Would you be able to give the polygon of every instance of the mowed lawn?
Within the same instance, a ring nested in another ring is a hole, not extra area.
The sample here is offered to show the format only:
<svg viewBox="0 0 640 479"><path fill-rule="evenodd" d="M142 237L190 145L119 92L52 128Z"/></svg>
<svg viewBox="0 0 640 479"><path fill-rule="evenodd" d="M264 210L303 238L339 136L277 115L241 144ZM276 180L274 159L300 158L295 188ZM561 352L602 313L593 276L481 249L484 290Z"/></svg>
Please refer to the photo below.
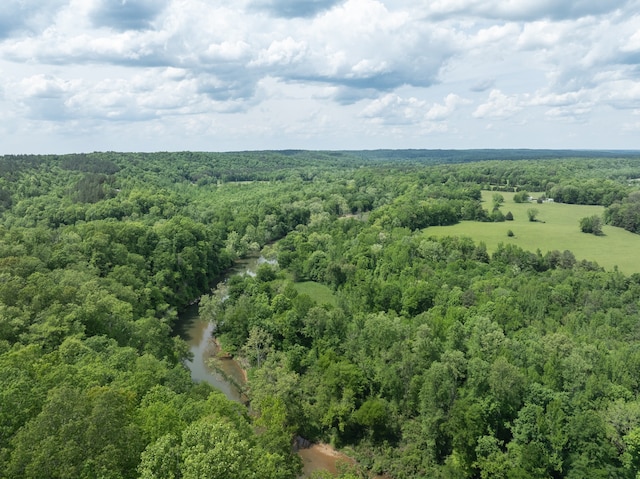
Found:
<svg viewBox="0 0 640 479"><path fill-rule="evenodd" d="M603 225L603 236L581 233L578 222L583 217L603 214L605 208L600 206L572 205L553 203L514 203L512 193L500 192L506 200L501 207L503 214L512 211L515 220L498 223L464 222L457 225L441 227L430 227L425 230L425 234L437 236L469 236L476 242L484 242L491 254L500 243L512 243L526 250L534 252L539 249L543 253L554 250L571 250L578 260L584 259L596 262L607 270L613 270L615 265L625 274L640 273L640 236L615 227ZM492 211L492 197L495 192L482 192L485 209ZM537 222L529 222L527 213L528 209L538 209ZM506 235L509 230L513 231L514 237ZM533 192L532 197L538 197Z"/></svg>
<svg viewBox="0 0 640 479"><path fill-rule="evenodd" d="M312 281L302 282L294 283L295 289L301 294L307 294L319 305L325 304L336 305L336 298L332 290L328 286Z"/></svg>

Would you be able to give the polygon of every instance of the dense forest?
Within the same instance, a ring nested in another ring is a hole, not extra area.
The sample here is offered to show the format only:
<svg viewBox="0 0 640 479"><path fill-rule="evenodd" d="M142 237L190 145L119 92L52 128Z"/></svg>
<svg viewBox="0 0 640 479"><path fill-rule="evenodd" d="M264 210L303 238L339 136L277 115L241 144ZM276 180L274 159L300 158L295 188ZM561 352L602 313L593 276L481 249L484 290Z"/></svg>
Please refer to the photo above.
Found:
<svg viewBox="0 0 640 479"><path fill-rule="evenodd" d="M0 478L296 478L301 466L291 444L296 435L349 449L359 463L344 478L383 474L393 478L636 478L640 471L640 277L604 270L591 260L577 260L570 250L529 252L507 244L490 253L472 238L431 237L429 227L466 221L495 221L492 205L481 202L481 190L542 193L560 203L604 205L604 222L640 234L640 155L633 152L562 152L525 150L320 152L292 151L216 153L106 153L0 157ZM178 314L201 296L201 314L215 323L223 347L247 363L249 408L229 400L205 383L194 384L184 363L190 350L175 333ZM236 259L265 248L278 262L262 265L256 275L230 278L225 299L210 291ZM333 300L325 303L295 287L303 281L326 286Z"/></svg>

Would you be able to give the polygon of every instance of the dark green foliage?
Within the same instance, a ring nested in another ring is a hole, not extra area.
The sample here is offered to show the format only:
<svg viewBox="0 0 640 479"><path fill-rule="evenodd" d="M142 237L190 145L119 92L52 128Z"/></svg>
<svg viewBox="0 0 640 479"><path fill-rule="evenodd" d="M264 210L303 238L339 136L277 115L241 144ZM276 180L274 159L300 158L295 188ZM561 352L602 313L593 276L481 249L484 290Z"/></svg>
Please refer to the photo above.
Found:
<svg viewBox="0 0 640 479"><path fill-rule="evenodd" d="M10 208L12 205L12 201L11 192L3 188L0 188L0 212Z"/></svg>
<svg viewBox="0 0 640 479"><path fill-rule="evenodd" d="M491 212L491 213L489 217L492 221L497 222L503 222L506 220L506 216L502 213L500 209L496 208Z"/></svg>
<svg viewBox="0 0 640 479"><path fill-rule="evenodd" d="M593 216L587 217L582 218L579 223L581 231L584 233L590 233L596 235L602 235L602 221L600 217L596 215Z"/></svg>
<svg viewBox="0 0 640 479"><path fill-rule="evenodd" d="M75 154L73 155L66 155L61 159L60 166L66 170L74 170L89 173L107 175L111 175L117 173L121 168L109 158L105 158L100 155Z"/></svg>
<svg viewBox="0 0 640 479"><path fill-rule="evenodd" d="M519 203L524 203L529 201L529 197L530 197L529 193L526 191L520 191L515 194L514 194L513 198L514 202Z"/></svg>
<svg viewBox="0 0 640 479"><path fill-rule="evenodd" d="M628 231L635 233L640 233L640 193L636 191L631 194L621 202L612 203L605 211L604 218L605 223L615 226L623 228Z"/></svg>
<svg viewBox="0 0 640 479"><path fill-rule="evenodd" d="M553 186L548 192L549 196L557 202L573 204L594 204L608 206L615 202L619 202L625 198L629 191L628 186L612 180L605 180L601 179L591 179L579 182L564 182L561 184Z"/></svg>
<svg viewBox="0 0 640 479"><path fill-rule="evenodd" d="M83 203L95 203L106 198L108 194L108 179L105 175L91 174L87 174L77 182L75 196L77 201Z"/></svg>

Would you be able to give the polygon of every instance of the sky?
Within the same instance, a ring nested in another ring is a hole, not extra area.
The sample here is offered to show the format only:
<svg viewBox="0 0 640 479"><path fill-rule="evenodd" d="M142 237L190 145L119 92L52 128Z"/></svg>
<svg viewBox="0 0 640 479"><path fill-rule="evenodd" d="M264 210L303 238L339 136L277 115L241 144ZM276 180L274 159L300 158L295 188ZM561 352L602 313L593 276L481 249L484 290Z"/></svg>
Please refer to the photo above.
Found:
<svg viewBox="0 0 640 479"><path fill-rule="evenodd" d="M219 151L273 149L494 148L640 149L640 0L65 0L0 0L0 154L89 152L94 151Z"/></svg>

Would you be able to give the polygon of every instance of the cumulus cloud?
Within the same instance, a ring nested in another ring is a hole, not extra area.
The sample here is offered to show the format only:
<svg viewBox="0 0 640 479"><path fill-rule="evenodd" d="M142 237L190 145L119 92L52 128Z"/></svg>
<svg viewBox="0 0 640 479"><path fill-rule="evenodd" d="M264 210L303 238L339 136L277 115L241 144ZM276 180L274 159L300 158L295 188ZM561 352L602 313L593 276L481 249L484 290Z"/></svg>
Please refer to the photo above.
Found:
<svg viewBox="0 0 640 479"><path fill-rule="evenodd" d="M553 22L546 20L528 23L524 26L520 35L517 41L518 48L529 50L552 48L558 45L561 45L566 35L572 31L572 25L568 22Z"/></svg>
<svg viewBox="0 0 640 479"><path fill-rule="evenodd" d="M67 101L78 89L80 81L70 81L49 75L39 74L24 78L18 82L9 86L9 91L12 97L16 99L22 107L26 110L27 116L33 119L49 120L51 121L68 119L73 117L73 112L68 108Z"/></svg>
<svg viewBox="0 0 640 479"><path fill-rule="evenodd" d="M93 24L98 27L109 27L118 30L135 30L149 28L152 22L156 17L168 4L168 0L96 0L90 15Z"/></svg>
<svg viewBox="0 0 640 479"><path fill-rule="evenodd" d="M347 104L350 97L356 100L373 95L378 91L390 91L403 85L428 86L437 82L440 70L444 62L454 53L449 30L436 27L428 28L404 11L391 11L381 2L374 0L350 0L313 20L299 36L305 45L306 55L289 68L282 71L282 77L297 81L311 81L339 86L337 99Z"/></svg>
<svg viewBox="0 0 640 479"><path fill-rule="evenodd" d="M638 118L626 118L640 108L640 21L636 0L576 0L482 0L309 0L52 0L6 0L0 3L0 87L4 118L40 121L93 125L133 122L157 133L158 124L200 125L192 131L216 132L233 116L235 139L244 126L278 135L268 117L280 117L277 131L301 136L299 108L317 112L327 127L310 130L309 136L326 134L339 117L340 133L351 129L371 139L393 131L390 137L406 139L411 131L418 138L427 131L448 134L464 130L473 139L472 130L502 119L517 118L559 125L571 122L592 125L595 117L605 111L615 115L619 124L636 124Z"/></svg>
<svg viewBox="0 0 640 479"><path fill-rule="evenodd" d="M620 109L632 109L634 110L640 108L640 81L628 79L614 81L600 85L599 89L602 93L602 101L615 108Z"/></svg>
<svg viewBox="0 0 640 479"><path fill-rule="evenodd" d="M9 37L18 33L36 34L43 30L50 22L57 12L66 2L66 0L52 0L48 1L34 0L3 0L0 4L0 39Z"/></svg>
<svg viewBox="0 0 640 479"><path fill-rule="evenodd" d="M555 92L551 91L541 92L537 92L526 102L524 106L539 107L543 108L545 117L551 120L559 120L575 122L585 120L596 104L594 92L588 89L581 89L581 90L566 92Z"/></svg>
<svg viewBox="0 0 640 479"><path fill-rule="evenodd" d="M308 44L304 41L296 41L290 35L284 39L272 41L268 47L259 52L256 59L251 62L251 65L264 67L285 66L300 63L306 56L308 52Z"/></svg>
<svg viewBox="0 0 640 479"><path fill-rule="evenodd" d="M179 116L201 114L207 112L220 112L241 111L243 103L237 99L243 97L241 93L232 94L238 86L218 83L216 79L204 76L194 77L189 71L170 68L160 72L149 70L129 78L121 77L104 78L93 82L77 79L66 79L49 75L36 75L25 78L10 86L9 93L17 99L30 118L51 121L75 119L111 121L132 121L137 122L160 118L166 115Z"/></svg>
<svg viewBox="0 0 640 479"><path fill-rule="evenodd" d="M426 119L434 121L440 121L448 119L451 114L462 105L470 104L470 101L452 93L445 97L443 104L435 103L425 114Z"/></svg>
<svg viewBox="0 0 640 479"><path fill-rule="evenodd" d="M441 67L454 52L449 29L438 27L428 28L404 10L390 10L378 0L348 0L344 2L306 2L325 13L299 23L262 24L263 19L247 17L243 11L223 3L211 8L205 1L93 0L79 7L77 1L70 3L55 23L40 35L18 38L0 45L0 54L15 61L38 61L58 65L93 63L121 65L129 67L169 67L190 68L195 76L206 74L201 90L218 98L224 97L227 88L229 98L249 98L260 78L269 75L293 82L310 82L337 86L335 100L344 104L375 96L380 91L390 91L403 85L428 86L437 82ZM268 3L274 8L302 8L303 2L283 2ZM264 28L269 25L277 28L268 35ZM83 17L89 25L82 29ZM78 15L74 21L71 15L73 11ZM110 28L93 30L96 26Z"/></svg>
<svg viewBox="0 0 640 479"><path fill-rule="evenodd" d="M361 111L360 116L376 123L390 125L406 125L410 124L429 125L433 130L433 125L445 122L462 106L471 102L455 94L448 94L441 103L432 103L413 97L404 98L396 94L386 94L372 101Z"/></svg>
<svg viewBox="0 0 640 479"><path fill-rule="evenodd" d="M523 0L515 1L493 0L436 0L428 2L426 6L428 13L437 17L454 15L477 16L493 19L500 19L530 21L547 18L556 20L560 19L577 18L593 15L598 15L614 11L629 3L629 0L610 0L606 2L598 0L579 0L575 1L557 0Z"/></svg>
<svg viewBox="0 0 640 479"><path fill-rule="evenodd" d="M478 106L473 113L473 117L481 119L506 119L511 117L523 109L517 97L513 95L509 96L494 88L490 93L487 101Z"/></svg>
<svg viewBox="0 0 640 479"><path fill-rule="evenodd" d="M361 116L376 121L374 122L389 124L405 124L419 122L424 118L427 103L414 97L407 98L403 98L395 94L387 94L375 100L374 100L361 112Z"/></svg>
<svg viewBox="0 0 640 479"><path fill-rule="evenodd" d="M253 7L257 9L266 11L275 16L288 18L303 17L311 17L331 8L343 0L257 0L253 2Z"/></svg>

